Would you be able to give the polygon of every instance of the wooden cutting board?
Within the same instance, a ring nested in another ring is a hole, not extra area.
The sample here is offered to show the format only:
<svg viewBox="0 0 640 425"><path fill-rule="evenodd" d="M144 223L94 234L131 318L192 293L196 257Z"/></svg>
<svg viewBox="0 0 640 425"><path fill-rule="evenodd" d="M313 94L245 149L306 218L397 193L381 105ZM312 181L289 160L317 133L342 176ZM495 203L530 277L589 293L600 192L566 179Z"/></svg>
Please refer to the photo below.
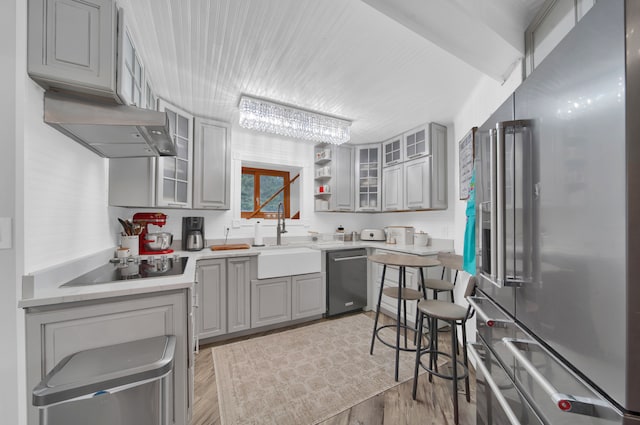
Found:
<svg viewBox="0 0 640 425"><path fill-rule="evenodd" d="M249 249L250 245L248 244L228 244L224 245L213 245L210 247L212 251L225 250Z"/></svg>

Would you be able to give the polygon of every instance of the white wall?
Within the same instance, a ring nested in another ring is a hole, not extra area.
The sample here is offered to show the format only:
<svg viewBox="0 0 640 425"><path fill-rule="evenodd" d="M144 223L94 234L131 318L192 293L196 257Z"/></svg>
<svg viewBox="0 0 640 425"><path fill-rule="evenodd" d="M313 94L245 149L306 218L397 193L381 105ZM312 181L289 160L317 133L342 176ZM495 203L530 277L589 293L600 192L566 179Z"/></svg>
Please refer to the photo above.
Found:
<svg viewBox="0 0 640 425"><path fill-rule="evenodd" d="M459 154L458 143L469 131L474 126L480 127L490 116L522 82L522 69L520 64L512 73L508 80L501 85L489 77L483 77L470 95L468 100L454 120L454 134L455 139L454 150L455 163L453 164L455 184L453 202L450 197L449 205L454 205L454 231L453 235L455 250L459 253L463 253L464 234L466 223L466 201L460 201L458 192L459 178L459 167L458 158ZM460 284L456 286L455 296L457 301L463 299L464 288L469 276L463 272L459 279ZM475 341L475 321L467 327L469 341Z"/></svg>
<svg viewBox="0 0 640 425"><path fill-rule="evenodd" d="M26 81L25 110L24 170L25 182L25 271L31 272L110 248L115 245L119 226L115 217L119 209L108 208L108 160L100 157L43 122L43 89L27 77L24 68L23 75Z"/></svg>
<svg viewBox="0 0 640 425"><path fill-rule="evenodd" d="M0 181L2 185L0 192L0 217L11 217L13 223L12 236L13 241L11 249L0 249L0 333L2 340L0 351L0 414L1 423L12 424L24 423L26 408L24 397L25 385L24 352L24 324L22 312L16 308L19 295L18 284L22 269L21 216L21 159L22 133L21 126L22 116L20 104L22 98L23 84L19 84L19 75L20 63L25 57L23 52L17 53L18 47L25 42L25 34L19 31L25 15L26 2L14 0L4 2L0 19L0 96L0 126L3 131L0 140Z"/></svg>
<svg viewBox="0 0 640 425"><path fill-rule="evenodd" d="M455 141L452 127L448 126L448 169L449 209L444 211L403 212L399 213L348 213L314 212L313 179L314 175L313 150L314 143L261 133L241 128L232 122L231 143L232 156L231 179L231 211L221 211L167 209L159 210L168 215L168 223L162 230L173 233L176 239L181 239L181 221L183 216L205 216L205 237L210 240L224 238L224 228L230 227L229 238L251 238L254 234L254 221L239 220L240 212L240 183L239 178L243 161L251 162L252 167L258 164L276 164L302 168L300 188L301 220L287 220L287 233L284 237L297 236L305 236L311 231L326 233L334 232L339 225L343 225L347 233L373 227L379 228L389 225L402 225L413 226L418 230L422 230L437 238L453 238L456 233L454 226L454 165L457 160L454 154ZM263 220L263 237L276 237L275 220ZM129 218L139 209L131 209L127 211Z"/></svg>

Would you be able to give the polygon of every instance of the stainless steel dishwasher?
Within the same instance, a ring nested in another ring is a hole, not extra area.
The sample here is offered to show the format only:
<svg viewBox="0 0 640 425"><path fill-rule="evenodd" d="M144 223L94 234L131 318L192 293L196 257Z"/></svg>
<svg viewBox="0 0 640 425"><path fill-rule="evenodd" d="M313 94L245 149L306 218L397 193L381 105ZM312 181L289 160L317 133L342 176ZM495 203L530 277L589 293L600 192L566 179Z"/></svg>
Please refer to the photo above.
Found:
<svg viewBox="0 0 640 425"><path fill-rule="evenodd" d="M327 299L328 311L327 315L330 316L361 309L367 305L367 260L366 249L362 248L357 249L352 249L328 252L326 258L327 282Z"/></svg>

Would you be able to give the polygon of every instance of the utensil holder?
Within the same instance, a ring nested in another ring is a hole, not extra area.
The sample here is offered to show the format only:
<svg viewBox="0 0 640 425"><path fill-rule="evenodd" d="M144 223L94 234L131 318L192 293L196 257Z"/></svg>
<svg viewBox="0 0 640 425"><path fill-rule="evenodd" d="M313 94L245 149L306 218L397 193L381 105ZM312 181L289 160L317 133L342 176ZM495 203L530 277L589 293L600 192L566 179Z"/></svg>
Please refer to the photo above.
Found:
<svg viewBox="0 0 640 425"><path fill-rule="evenodd" d="M129 249L130 255L135 257L139 255L139 235L131 235L129 236L121 236L121 247Z"/></svg>

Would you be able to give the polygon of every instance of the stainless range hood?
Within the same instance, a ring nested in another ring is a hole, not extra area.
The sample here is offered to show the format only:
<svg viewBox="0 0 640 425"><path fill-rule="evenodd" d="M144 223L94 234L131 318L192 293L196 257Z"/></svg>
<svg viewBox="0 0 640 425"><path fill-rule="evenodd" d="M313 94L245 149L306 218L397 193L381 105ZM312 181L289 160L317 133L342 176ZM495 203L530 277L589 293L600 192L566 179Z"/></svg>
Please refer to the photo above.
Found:
<svg viewBox="0 0 640 425"><path fill-rule="evenodd" d="M92 98L47 91L44 97L44 121L61 132L90 149L102 157L113 158L162 156L176 156L176 150L169 132L167 113L122 105L96 98Z"/></svg>

